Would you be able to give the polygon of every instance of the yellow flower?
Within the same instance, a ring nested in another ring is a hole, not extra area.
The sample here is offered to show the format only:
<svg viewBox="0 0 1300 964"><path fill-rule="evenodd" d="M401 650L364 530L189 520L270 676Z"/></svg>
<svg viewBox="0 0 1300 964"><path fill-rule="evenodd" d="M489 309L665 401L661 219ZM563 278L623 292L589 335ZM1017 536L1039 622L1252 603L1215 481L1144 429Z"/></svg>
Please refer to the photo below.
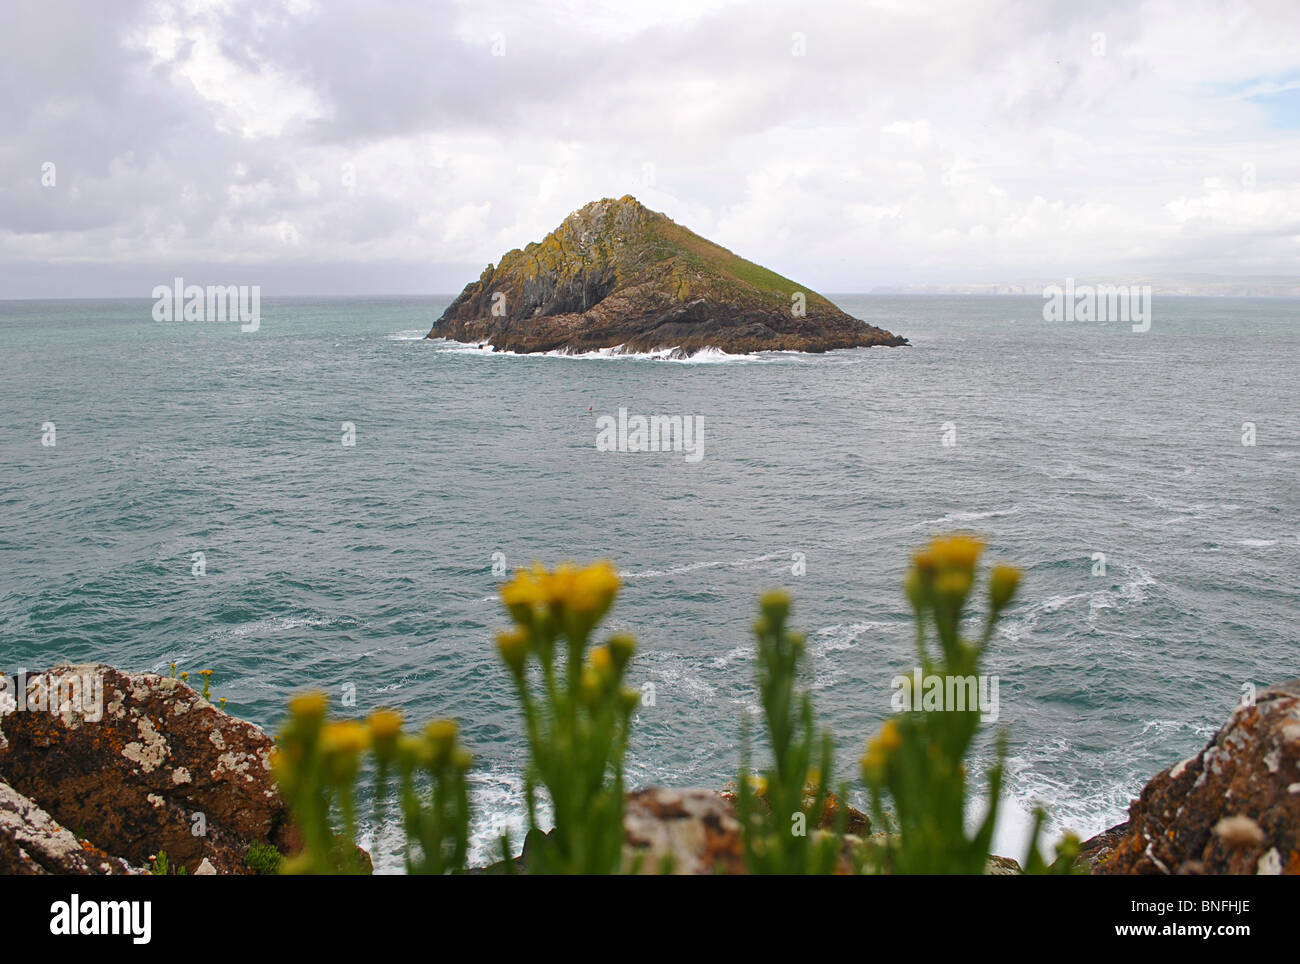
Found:
<svg viewBox="0 0 1300 964"><path fill-rule="evenodd" d="M635 638L626 634L617 634L610 637L606 645L612 657L616 669L621 674L630 660L636 648Z"/></svg>
<svg viewBox="0 0 1300 964"><path fill-rule="evenodd" d="M408 772L415 766L427 763L430 758L428 745L426 740L414 735L403 732L398 735L396 745L396 755L399 766L404 772Z"/></svg>
<svg viewBox="0 0 1300 964"><path fill-rule="evenodd" d="M864 782L870 784L877 784L881 782L885 766L887 762L887 757L880 748L870 744L860 761Z"/></svg>
<svg viewBox="0 0 1300 964"><path fill-rule="evenodd" d="M593 708L599 701L603 688L603 682L600 675L592 666L588 665L582 669L580 677L580 696L584 704Z"/></svg>
<svg viewBox="0 0 1300 964"><path fill-rule="evenodd" d="M935 591L938 596L958 600L962 600L970 590L972 583L971 572L954 570L942 573L935 581Z"/></svg>
<svg viewBox="0 0 1300 964"><path fill-rule="evenodd" d="M865 752L860 761L864 782L876 785L882 781L885 768L893 754L901 745L901 737L896 722L891 719L885 721L876 737L867 743Z"/></svg>
<svg viewBox="0 0 1300 964"><path fill-rule="evenodd" d="M309 720L318 720L324 718L329 700L325 693L318 691L314 691L297 695L290 700L289 707L291 714L300 719Z"/></svg>
<svg viewBox="0 0 1300 964"><path fill-rule="evenodd" d="M927 553L937 569L973 572L979 556L983 548L983 542L964 533L933 539Z"/></svg>
<svg viewBox="0 0 1300 964"><path fill-rule="evenodd" d="M791 602L789 593L781 589L774 589L764 593L759 602L760 609L769 626L773 627L783 624L789 613Z"/></svg>
<svg viewBox="0 0 1300 964"><path fill-rule="evenodd" d="M568 609L577 613L602 615L607 611L620 587L620 579L614 566L606 561L601 561L579 570L570 570L564 574L563 592ZM560 580L560 570L555 577Z"/></svg>
<svg viewBox="0 0 1300 964"><path fill-rule="evenodd" d="M545 573L542 582L548 602L554 609L571 603L573 591L579 575L579 571L575 564L566 562L557 566L553 572Z"/></svg>
<svg viewBox="0 0 1300 964"><path fill-rule="evenodd" d="M327 754L354 755L361 753L369 746L370 735L366 726L358 721L348 720L328 723L321 732L321 747Z"/></svg>
<svg viewBox="0 0 1300 964"><path fill-rule="evenodd" d="M937 565L933 554L927 549L913 554L912 561L914 570L923 581L928 581L933 575Z"/></svg>
<svg viewBox="0 0 1300 964"><path fill-rule="evenodd" d="M990 579L990 594L991 604L995 612L1003 609L1011 600L1015 594L1019 584L1021 573L1019 569L1013 566L1005 565L998 565L993 568Z"/></svg>
<svg viewBox="0 0 1300 964"><path fill-rule="evenodd" d="M500 589L503 603L518 624L527 625L547 607L553 613L565 612L574 615L589 628L608 610L621 583L613 564L603 561L580 569L574 563L564 562L549 572L539 563L534 563L530 569L520 571Z"/></svg>
<svg viewBox="0 0 1300 964"><path fill-rule="evenodd" d="M497 643L499 654L513 674L517 677L522 675L527 657L530 637L528 631L522 627L497 633Z"/></svg>
<svg viewBox="0 0 1300 964"><path fill-rule="evenodd" d="M905 594L914 610L921 611L925 601L925 580L920 570L915 567L909 571L904 583Z"/></svg>
<svg viewBox="0 0 1300 964"><path fill-rule="evenodd" d="M640 693L638 690L624 687L619 690L618 697L621 707L625 713L630 714L636 710L640 703Z"/></svg>
<svg viewBox="0 0 1300 964"><path fill-rule="evenodd" d="M612 672L613 666L613 658L608 647L598 647L592 651L590 658L592 668L603 678L607 676Z"/></svg>
<svg viewBox="0 0 1300 964"><path fill-rule="evenodd" d="M390 709L380 708L371 713L368 719L369 733L376 757L385 761L391 758L396 749L397 739L402 727L402 715L398 712Z"/></svg>
<svg viewBox="0 0 1300 964"><path fill-rule="evenodd" d="M368 719L371 735L376 738L385 739L394 738L401 729L403 720L400 713L391 709L381 708L372 712Z"/></svg>
<svg viewBox="0 0 1300 964"><path fill-rule="evenodd" d="M891 753L901 745L901 737L896 722L891 719L885 721L882 725L876 741L885 752Z"/></svg>
<svg viewBox="0 0 1300 964"><path fill-rule="evenodd" d="M458 732L458 724L453 720L445 719L432 722L426 726L425 733L426 739L432 754L432 760L435 765L439 765L449 758L454 747Z"/></svg>
<svg viewBox="0 0 1300 964"><path fill-rule="evenodd" d="M526 625L530 621L534 608L541 608L549 603L547 589L543 582L547 575L540 565L535 564L531 569L522 569L516 572L515 576L501 587L500 593L504 606L517 623Z"/></svg>

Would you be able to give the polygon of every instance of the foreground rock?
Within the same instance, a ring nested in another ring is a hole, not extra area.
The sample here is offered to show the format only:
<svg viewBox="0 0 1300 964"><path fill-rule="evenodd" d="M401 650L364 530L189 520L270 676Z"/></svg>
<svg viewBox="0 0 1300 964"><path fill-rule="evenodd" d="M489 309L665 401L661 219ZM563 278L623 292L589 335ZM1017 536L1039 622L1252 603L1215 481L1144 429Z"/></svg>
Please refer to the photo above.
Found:
<svg viewBox="0 0 1300 964"><path fill-rule="evenodd" d="M843 802L832 792L827 792L823 810L821 817L816 825L816 829L833 830L841 818L841 809L843 813L843 824L842 831L847 834L864 838L871 834L871 820L866 814ZM730 784L720 795L734 807L738 801L734 784ZM805 788L805 806L811 809L814 803L814 798L810 788ZM758 804L768 808L768 800L760 792L755 798Z"/></svg>
<svg viewBox="0 0 1300 964"><path fill-rule="evenodd" d="M494 349L522 353L620 348L630 353L670 349L684 357L710 347L735 354L769 350L816 352L855 347L908 344L905 339L851 317L808 288L743 259L627 197L592 202L570 216L542 241L508 253L465 288L434 325L427 337L491 344Z"/></svg>
<svg viewBox="0 0 1300 964"><path fill-rule="evenodd" d="M744 875L745 869L742 828L734 807L734 792L695 788L685 789L650 787L627 794L624 816L625 837L623 859L625 872L655 875L668 871L676 875ZM824 820L810 831L814 836L826 833L838 817L836 810L843 805L847 827L837 873L854 873L855 859L866 851L885 846L886 834L870 834L870 822L865 814L837 800ZM984 872L988 875L1005 875L1022 873L1017 860L991 855ZM526 870L532 839L526 839L522 856L516 860L516 870ZM501 873L506 869L498 864L475 873Z"/></svg>
<svg viewBox="0 0 1300 964"><path fill-rule="evenodd" d="M36 804L7 785L0 783L0 875L18 875L25 876L50 874L113 875L142 873L144 869L132 868L120 858L111 856L78 839L72 832L61 826Z"/></svg>
<svg viewBox="0 0 1300 964"><path fill-rule="evenodd" d="M1112 874L1300 874L1300 679L1260 691L1253 706L1240 706L1201 752L1155 776L1130 807L1130 819L1124 832L1107 859L1099 861L1094 872Z"/></svg>
<svg viewBox="0 0 1300 964"><path fill-rule="evenodd" d="M1128 820L1106 830L1082 843L1075 864L1076 871L1083 873L1100 874L1104 872L1116 847L1129 836L1130 828Z"/></svg>
<svg viewBox="0 0 1300 964"><path fill-rule="evenodd" d="M124 674L104 664L57 668L43 675L50 693L68 695L75 679L87 694L102 681L102 718L97 720L88 695L76 700L54 698L54 710L11 712L0 718L0 780L11 788L3 800L21 794L41 812L28 815L28 822L51 831L52 845L66 850L67 840L57 828L72 828L95 848L134 866L146 866L157 852L165 850L170 866L195 873L204 861L218 873L248 873L244 858L253 841L268 842L287 850L288 813L273 784L268 761L273 742L261 729L213 707L183 682L151 674ZM50 872L85 873L66 860L46 864L22 843L32 835L15 817L0 825L0 834Z"/></svg>
<svg viewBox="0 0 1300 964"><path fill-rule="evenodd" d="M741 826L730 801L711 790L648 788L628 794L624 815L625 843L625 863L643 873L656 874L668 867L677 875L739 874L744 872Z"/></svg>

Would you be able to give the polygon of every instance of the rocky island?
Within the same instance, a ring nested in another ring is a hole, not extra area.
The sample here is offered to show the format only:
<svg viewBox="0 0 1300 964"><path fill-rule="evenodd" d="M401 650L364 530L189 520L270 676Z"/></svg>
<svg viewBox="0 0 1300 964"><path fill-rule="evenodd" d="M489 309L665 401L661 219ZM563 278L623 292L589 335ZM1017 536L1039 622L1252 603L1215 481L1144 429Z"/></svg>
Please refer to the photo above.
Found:
<svg viewBox="0 0 1300 964"><path fill-rule="evenodd" d="M852 317L810 289L740 257L647 208L631 196L592 202L570 215L543 240L509 252L464 289L433 326L427 337L492 345L494 350L521 353L615 349L626 352L668 351L681 358L709 348L737 354L761 351L821 352L854 347L907 345L906 339Z"/></svg>

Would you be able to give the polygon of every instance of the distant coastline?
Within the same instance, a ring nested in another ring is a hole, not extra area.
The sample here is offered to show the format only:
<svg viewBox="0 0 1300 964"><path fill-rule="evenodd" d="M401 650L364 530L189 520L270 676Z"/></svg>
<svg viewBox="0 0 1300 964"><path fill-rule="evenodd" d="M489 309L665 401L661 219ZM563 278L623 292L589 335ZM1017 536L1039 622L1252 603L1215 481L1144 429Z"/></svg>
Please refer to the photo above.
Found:
<svg viewBox="0 0 1300 964"><path fill-rule="evenodd" d="M1149 287L1154 295L1206 297L1300 297L1300 277L1284 276L1239 277L1204 275L1171 276L1167 275L1133 276L1079 275L1075 280L1081 284ZM947 295L1042 296L1045 287L1062 284L1062 278L1043 278L1019 281L951 284L874 285L867 293L904 295L933 294Z"/></svg>

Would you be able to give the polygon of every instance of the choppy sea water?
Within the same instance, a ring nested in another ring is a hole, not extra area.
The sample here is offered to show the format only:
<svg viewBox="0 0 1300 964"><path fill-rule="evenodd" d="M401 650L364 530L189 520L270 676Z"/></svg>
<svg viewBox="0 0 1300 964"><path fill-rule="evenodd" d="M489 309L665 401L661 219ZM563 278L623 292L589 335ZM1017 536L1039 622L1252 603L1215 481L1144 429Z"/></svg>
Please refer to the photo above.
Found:
<svg viewBox="0 0 1300 964"><path fill-rule="evenodd" d="M1135 335L1125 323L1044 323L1039 297L836 296L846 311L912 339L913 348L692 359L508 356L421 338L449 298L264 299L260 331L242 334L237 323L154 323L149 300L0 303L0 672L96 659L134 670L210 669L229 710L274 730L294 690L355 686L358 712L391 704L415 720L454 715L475 755L478 854L499 829L522 827L520 720L491 638L504 623L492 563L612 557L626 581L608 628L635 632L641 643L630 681L655 683L656 705L639 711L628 761L629 782L720 787L736 775L741 716L756 709L750 629L759 592L780 583L795 592L795 624L809 633L809 681L820 717L837 735L841 775L854 776L863 741L889 712L890 678L913 667L909 615L899 587L909 552L935 533L964 528L988 537L988 557L1021 564L1025 583L985 662L1000 681L1000 721L1010 735L1007 808L995 850L1022 858L1028 807L1042 801L1059 829L1091 834L1123 818L1128 801L1156 771L1199 750L1249 682L1260 686L1300 675L1300 490L1300 300L1155 298L1151 331ZM618 411L702 417L705 454L597 452L595 420ZM382 868L396 867L393 839L375 845ZM44 423L56 423L56 445L41 445ZM193 552L205 553L206 575L192 575ZM355 446L342 445L345 421L355 425ZM1255 445L1242 445L1245 422L1255 425Z"/></svg>

